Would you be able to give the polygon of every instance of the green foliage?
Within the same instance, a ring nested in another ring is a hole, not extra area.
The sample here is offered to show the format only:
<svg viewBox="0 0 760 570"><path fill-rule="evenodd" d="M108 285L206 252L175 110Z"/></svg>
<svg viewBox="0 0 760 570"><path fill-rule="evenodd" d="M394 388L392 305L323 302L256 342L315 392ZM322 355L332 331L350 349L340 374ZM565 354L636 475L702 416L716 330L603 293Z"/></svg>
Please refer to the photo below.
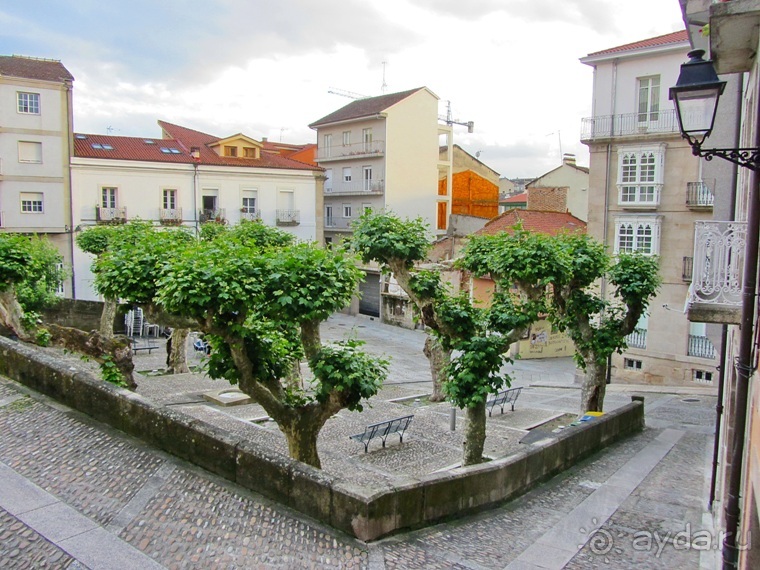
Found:
<svg viewBox="0 0 760 570"><path fill-rule="evenodd" d="M208 242L213 241L229 232L229 228L223 224L212 222L208 222L200 225L199 232L200 241Z"/></svg>
<svg viewBox="0 0 760 570"><path fill-rule="evenodd" d="M258 220L252 221L243 220L242 222L223 235L227 238L242 244L263 249L284 247L295 243L295 237L291 234L264 224L264 223Z"/></svg>
<svg viewBox="0 0 760 570"><path fill-rule="evenodd" d="M104 381L108 382L117 386L126 388L128 386L123 379L123 377L116 364L110 356L106 355L100 365L101 375Z"/></svg>
<svg viewBox="0 0 760 570"><path fill-rule="evenodd" d="M52 341L52 336L50 332L45 328L39 327L35 334L35 341L37 345L45 347L50 345L51 339Z"/></svg>
<svg viewBox="0 0 760 570"><path fill-rule="evenodd" d="M441 280L440 273L432 270L420 270L413 274L410 280L410 286L416 295L423 299L440 299L445 295L446 290Z"/></svg>
<svg viewBox="0 0 760 570"><path fill-rule="evenodd" d="M310 360L310 366L315 376L320 382L315 392L315 398L322 403L335 391L339 394L346 408L353 411L361 411L363 407L360 401L375 395L380 388L387 374L389 362L385 359L373 357L358 349L363 343L355 339L323 346L316 356Z"/></svg>
<svg viewBox="0 0 760 570"><path fill-rule="evenodd" d="M28 274L32 258L28 245L28 239L23 236L11 234L0 234L0 291L4 291L10 287L22 281Z"/></svg>
<svg viewBox="0 0 760 570"><path fill-rule="evenodd" d="M363 262L367 263L372 260L387 264L392 259L405 260L410 269L415 262L423 260L429 250L430 244L427 238L427 227L424 221L420 218L413 220L402 220L395 215L366 212L353 224L353 233L349 240L349 247L359 254Z"/></svg>
<svg viewBox="0 0 760 570"><path fill-rule="evenodd" d="M446 371L447 380L443 384L443 390L447 397L456 405L461 408L474 407L478 404L485 402L489 394L497 392L505 385L509 386L511 381L508 375L502 375L498 372L504 364L511 361L505 354L504 339L499 335L479 335L456 343L456 348L461 352L453 358Z"/></svg>
<svg viewBox="0 0 760 570"><path fill-rule="evenodd" d="M53 304L57 299L55 293L59 284L65 277L65 273L59 266L62 261L62 257L50 241L43 237L8 234L0 234L0 292L14 286L16 298L24 311L32 312ZM38 315L34 315L35 322Z"/></svg>

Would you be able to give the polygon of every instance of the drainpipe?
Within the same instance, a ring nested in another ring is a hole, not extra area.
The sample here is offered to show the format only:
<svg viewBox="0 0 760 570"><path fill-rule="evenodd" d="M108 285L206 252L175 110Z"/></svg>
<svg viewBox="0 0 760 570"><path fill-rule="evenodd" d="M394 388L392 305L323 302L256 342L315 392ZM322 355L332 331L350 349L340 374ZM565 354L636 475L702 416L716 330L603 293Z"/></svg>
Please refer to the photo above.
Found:
<svg viewBox="0 0 760 570"><path fill-rule="evenodd" d="M71 264L71 275L70 279L71 287L71 298L76 300L76 286L74 237L73 188L71 169L72 156L74 155L73 148L73 86L70 80L65 80L64 84L67 109L66 108L67 119L67 140L68 150L67 154L68 188L66 194L67 205L66 203L67 239Z"/></svg>
<svg viewBox="0 0 760 570"><path fill-rule="evenodd" d="M723 570L733 570L738 568L738 548L737 533L739 528L741 487L743 467L747 409L747 402L749 391L749 378L753 371L751 363L753 343L753 326L758 265L758 240L760 236L760 208L758 202L760 190L760 172L753 170L750 175L750 193L748 199L747 239L745 252L739 354L736 359L735 370L736 383L734 407L734 418L735 422L732 443L730 469L728 481L728 497L725 509L726 534L723 543ZM754 147L760 147L760 99L758 99L755 118Z"/></svg>
<svg viewBox="0 0 760 570"><path fill-rule="evenodd" d="M193 160L193 165L194 169L193 176L193 212L194 230L196 238L199 236L199 223L197 203L198 185L198 168L200 160L200 148L196 147L191 147L191 156Z"/></svg>

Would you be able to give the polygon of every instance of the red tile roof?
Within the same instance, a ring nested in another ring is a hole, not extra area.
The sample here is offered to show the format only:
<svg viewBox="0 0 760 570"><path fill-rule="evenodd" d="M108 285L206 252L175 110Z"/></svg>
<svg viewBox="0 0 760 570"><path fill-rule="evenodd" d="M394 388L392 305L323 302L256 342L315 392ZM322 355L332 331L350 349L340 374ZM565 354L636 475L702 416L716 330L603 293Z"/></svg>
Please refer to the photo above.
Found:
<svg viewBox="0 0 760 570"><path fill-rule="evenodd" d="M609 54L634 50L645 48L656 47L687 42L689 41L688 31L684 30L679 31L635 42L615 47L596 52L590 53L587 57Z"/></svg>
<svg viewBox="0 0 760 570"><path fill-rule="evenodd" d="M70 73L59 60L43 59L35 58L24 56L12 55L14 56L0 56L0 76L4 76L58 82L69 81L73 81L74 77Z"/></svg>
<svg viewBox="0 0 760 570"><path fill-rule="evenodd" d="M508 203L527 203L527 192L522 192L524 193L517 194L499 201L501 204Z"/></svg>
<svg viewBox="0 0 760 570"><path fill-rule="evenodd" d="M309 125L311 128L337 122L372 116L382 112L393 105L415 93L425 88L422 87L411 90L368 98L356 100L314 122Z"/></svg>
<svg viewBox="0 0 760 570"><path fill-rule="evenodd" d="M514 227L520 221L524 230L551 235L556 235L560 233L586 232L587 224L569 213L512 209L491 220L481 229L477 231L474 235L491 235L503 232L512 232Z"/></svg>
<svg viewBox="0 0 760 570"><path fill-rule="evenodd" d="M274 168L297 170L321 170L319 167L295 160L278 153L273 145L264 144L264 151L258 159L226 157L220 156L209 146L223 139L205 133L158 120L166 138L131 137L85 134L74 134L74 157L95 158L193 164L194 160L190 154L192 147L200 148L200 164L241 167ZM111 149L102 147L107 144ZM268 147L272 152L267 152Z"/></svg>

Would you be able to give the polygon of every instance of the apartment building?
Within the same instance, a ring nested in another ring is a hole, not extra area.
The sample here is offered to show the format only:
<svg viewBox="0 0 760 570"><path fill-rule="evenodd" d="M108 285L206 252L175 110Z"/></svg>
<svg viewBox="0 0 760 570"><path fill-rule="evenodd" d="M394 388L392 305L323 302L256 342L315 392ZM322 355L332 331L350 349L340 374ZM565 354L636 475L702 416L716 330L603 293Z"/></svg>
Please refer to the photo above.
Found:
<svg viewBox="0 0 760 570"><path fill-rule="evenodd" d="M89 225L104 223L121 223L134 219L149 220L157 226L184 226L197 230L201 223L235 224L243 220L260 220L267 225L276 226L305 241L321 241L321 197L324 178L322 169L315 165L292 159L293 154L308 160L309 146L275 144L239 133L222 138L160 120L161 138L111 136L77 133L73 136L74 150L71 165L73 196L72 202L74 227L80 230ZM92 287L91 257L75 247L73 263L78 299L98 299Z"/></svg>
<svg viewBox="0 0 760 570"><path fill-rule="evenodd" d="M318 145L315 161L324 169L324 239L326 243L338 242L351 232L351 225L365 210L390 211L402 217L423 218L436 236L445 233L451 209L452 154L451 125L438 123L438 97L425 86L411 90L356 100L310 124L317 131ZM365 268L366 278L361 287L362 295L361 302L350 310L376 316L380 315L380 271L375 267L369 266ZM439 192L439 178L447 178L448 184ZM439 155L441 145L450 149L442 159Z"/></svg>
<svg viewBox="0 0 760 570"><path fill-rule="evenodd" d="M613 382L647 383L661 385L716 385L718 356L714 347L720 330L703 322L690 322L683 311L692 278L694 228L697 220L711 219L717 180L708 177L689 146L680 136L674 109L668 101L668 87L676 83L680 67L690 48L687 32L681 31L592 53L579 61L594 68L593 116L583 120L581 138L590 150L588 205L588 234L606 244L612 253L636 251L659 256L662 286L635 330L628 338L628 347L622 355L614 355L612 361ZM604 281L601 285L603 296L609 289Z"/></svg>
<svg viewBox="0 0 760 570"><path fill-rule="evenodd" d="M19 56L0 56L0 232L45 234L57 248L66 262L70 263L72 256L71 192L69 162L71 151L73 77L60 61ZM62 285L67 296L73 293L71 280Z"/></svg>
<svg viewBox="0 0 760 570"><path fill-rule="evenodd" d="M584 221L588 220L588 202L589 168L577 165L575 155L571 154L565 154L561 165L543 174L530 182L526 185L527 197L527 208L537 210L556 210L556 208L547 208L541 203L532 203L531 196L531 190L535 188L554 188L557 194L556 200L565 202L566 211ZM546 199L546 193L533 193L538 200Z"/></svg>

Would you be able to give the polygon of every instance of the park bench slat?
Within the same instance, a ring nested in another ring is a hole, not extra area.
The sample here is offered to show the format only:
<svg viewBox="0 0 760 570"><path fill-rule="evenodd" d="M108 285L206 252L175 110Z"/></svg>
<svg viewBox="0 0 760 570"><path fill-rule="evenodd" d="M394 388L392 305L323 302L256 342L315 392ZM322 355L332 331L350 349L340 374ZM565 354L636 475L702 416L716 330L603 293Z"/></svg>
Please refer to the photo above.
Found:
<svg viewBox="0 0 760 570"><path fill-rule="evenodd" d="M497 393L494 398L487 400L486 404L489 413L489 417L491 417L493 409L496 405L500 406L502 415L504 412L504 408L507 404L511 404L512 411L514 411L515 403L522 390L522 386L521 387L513 388Z"/></svg>
<svg viewBox="0 0 760 570"><path fill-rule="evenodd" d="M411 421L414 416L410 415L372 424L367 426L363 433L356 434L349 436L349 438L364 444L365 450L367 454L369 442L373 439L378 437L382 439L382 446L385 447L386 440L388 436L394 433L399 433L400 443L403 443L403 436Z"/></svg>

